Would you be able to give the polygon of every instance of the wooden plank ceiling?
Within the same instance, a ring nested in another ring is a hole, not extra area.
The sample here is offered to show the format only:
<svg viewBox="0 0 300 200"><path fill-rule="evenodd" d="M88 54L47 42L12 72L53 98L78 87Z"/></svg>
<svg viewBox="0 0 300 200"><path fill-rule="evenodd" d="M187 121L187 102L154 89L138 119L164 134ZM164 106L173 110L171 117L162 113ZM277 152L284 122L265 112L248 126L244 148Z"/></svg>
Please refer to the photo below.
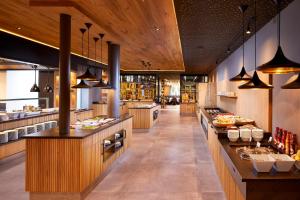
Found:
<svg viewBox="0 0 300 200"><path fill-rule="evenodd" d="M105 33L105 41L111 41L121 45L121 68L124 70L144 70L183 71L184 67L178 28L174 9L173 0L10 0L8 1L0 1L0 28L31 38L56 47L59 47L59 13L66 13L72 15L72 52L81 54L81 34L78 28L84 28L84 22L90 22L93 24L90 34L90 58L95 58L93 37L98 36L99 33ZM103 47L103 62L107 64L107 47L105 42ZM87 56L87 34L85 34L84 55ZM98 42L97 49L97 60L100 60L100 42ZM141 61L148 63L151 65L144 66Z"/></svg>

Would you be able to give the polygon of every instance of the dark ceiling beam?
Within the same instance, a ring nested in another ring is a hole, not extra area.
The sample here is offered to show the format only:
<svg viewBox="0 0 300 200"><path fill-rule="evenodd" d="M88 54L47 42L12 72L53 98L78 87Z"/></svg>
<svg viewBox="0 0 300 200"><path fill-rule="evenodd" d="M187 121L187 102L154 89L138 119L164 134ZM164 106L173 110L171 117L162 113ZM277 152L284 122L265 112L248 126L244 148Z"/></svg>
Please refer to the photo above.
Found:
<svg viewBox="0 0 300 200"><path fill-rule="evenodd" d="M58 68L59 64L59 49L58 49L38 43L4 32L0 31L0 57L13 60L20 61L28 63L37 64L54 68ZM106 68L107 66L98 62L84 58L74 54L71 54L71 68L73 71L77 71L77 66L89 66L96 69L102 68Z"/></svg>

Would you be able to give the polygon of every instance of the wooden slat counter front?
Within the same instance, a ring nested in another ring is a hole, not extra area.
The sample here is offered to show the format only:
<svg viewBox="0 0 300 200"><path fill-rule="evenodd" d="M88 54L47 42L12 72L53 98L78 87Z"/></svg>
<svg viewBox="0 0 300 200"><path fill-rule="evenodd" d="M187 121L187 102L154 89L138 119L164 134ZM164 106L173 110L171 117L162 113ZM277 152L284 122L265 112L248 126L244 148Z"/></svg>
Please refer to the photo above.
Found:
<svg viewBox="0 0 300 200"><path fill-rule="evenodd" d="M133 115L133 128L136 129L148 129L154 126L154 125L159 119L159 117L160 105L155 105L149 106L145 105L145 106L134 107L130 107L128 108L130 116L131 115Z"/></svg>
<svg viewBox="0 0 300 200"><path fill-rule="evenodd" d="M132 128L132 116L126 115L108 124L93 130L76 130L72 129L70 135L60 136L57 129L53 129L35 134L26 136L26 191L30 192L30 199L59 199L70 199L75 200L83 199L87 194L96 184L102 178L103 174L112 164L131 144ZM103 142L105 138L109 137L122 130L126 130L123 145L120 149L116 150L105 162L103 156L104 150Z"/></svg>

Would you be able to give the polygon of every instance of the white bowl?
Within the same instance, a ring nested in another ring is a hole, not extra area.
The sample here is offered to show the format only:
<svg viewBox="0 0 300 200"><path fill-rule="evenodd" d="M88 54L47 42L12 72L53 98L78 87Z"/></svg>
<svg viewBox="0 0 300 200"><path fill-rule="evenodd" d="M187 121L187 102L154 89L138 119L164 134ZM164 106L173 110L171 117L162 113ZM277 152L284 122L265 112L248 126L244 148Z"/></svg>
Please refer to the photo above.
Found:
<svg viewBox="0 0 300 200"><path fill-rule="evenodd" d="M237 130L228 130L227 135L227 136L231 142L236 142L239 138L239 131Z"/></svg>
<svg viewBox="0 0 300 200"><path fill-rule="evenodd" d="M239 138L240 137L229 137L229 141L232 142L237 142Z"/></svg>
<svg viewBox="0 0 300 200"><path fill-rule="evenodd" d="M253 166L257 172L269 172L274 164L275 163L275 159L269 155L267 154L252 154L248 155L250 156Z"/></svg>
<svg viewBox="0 0 300 200"><path fill-rule="evenodd" d="M249 142L251 139L251 130L249 129L242 129L238 130L240 131L240 136L243 142Z"/></svg>
<svg viewBox="0 0 300 200"><path fill-rule="evenodd" d="M255 142L259 142L262 141L263 137L256 137L252 136L252 137Z"/></svg>
<svg viewBox="0 0 300 200"><path fill-rule="evenodd" d="M278 172L286 172L290 171L293 166L295 162L296 161L289 156L285 154L271 154L271 155L276 161L274 167Z"/></svg>

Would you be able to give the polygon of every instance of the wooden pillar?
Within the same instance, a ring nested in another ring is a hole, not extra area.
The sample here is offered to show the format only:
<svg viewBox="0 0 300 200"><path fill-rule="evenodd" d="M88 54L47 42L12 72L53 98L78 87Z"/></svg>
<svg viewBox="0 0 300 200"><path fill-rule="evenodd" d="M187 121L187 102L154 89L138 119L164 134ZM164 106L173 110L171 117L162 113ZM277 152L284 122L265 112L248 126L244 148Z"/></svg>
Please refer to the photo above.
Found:
<svg viewBox="0 0 300 200"><path fill-rule="evenodd" d="M108 116L111 117L118 118L120 115L120 64L120 45L116 44L108 43L108 56L109 80L112 88L113 89L109 90L108 97Z"/></svg>
<svg viewBox="0 0 300 200"><path fill-rule="evenodd" d="M64 135L69 134L70 128L70 62L71 34L71 16L66 14L61 14L60 17L60 37L59 60L59 75L60 79L59 84L59 100L60 98L59 105L59 133L60 135Z"/></svg>

